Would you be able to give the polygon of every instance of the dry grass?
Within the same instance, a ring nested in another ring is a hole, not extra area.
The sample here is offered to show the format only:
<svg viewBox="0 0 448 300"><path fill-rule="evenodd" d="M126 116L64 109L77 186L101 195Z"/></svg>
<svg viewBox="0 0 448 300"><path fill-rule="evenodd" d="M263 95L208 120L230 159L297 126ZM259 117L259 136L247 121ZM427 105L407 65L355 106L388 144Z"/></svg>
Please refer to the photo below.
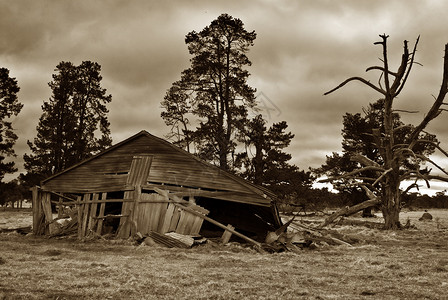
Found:
<svg viewBox="0 0 448 300"><path fill-rule="evenodd" d="M358 242L351 248L343 246L330 246L312 250L305 250L300 253L261 254L251 249L234 244L223 246L211 244L190 249L171 249L132 245L125 241L102 241L80 242L68 239L52 239L14 234L0 234L0 299L85 299L398 299L447 299L448 281L448 211L429 211L439 220L430 222L416 221L422 212L406 212L401 220L406 221L407 216L417 228L390 232L363 227L342 225L333 229L356 238ZM14 213L0 211L0 227L5 227L5 220L30 220L29 212L11 217Z"/></svg>

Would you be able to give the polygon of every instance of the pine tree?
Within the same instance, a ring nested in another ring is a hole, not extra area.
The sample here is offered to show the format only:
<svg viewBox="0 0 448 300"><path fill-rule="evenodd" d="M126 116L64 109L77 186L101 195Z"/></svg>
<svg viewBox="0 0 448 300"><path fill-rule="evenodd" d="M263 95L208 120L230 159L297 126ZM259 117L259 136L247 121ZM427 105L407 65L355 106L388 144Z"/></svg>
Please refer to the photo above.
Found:
<svg viewBox="0 0 448 300"><path fill-rule="evenodd" d="M44 177L57 173L68 167L89 157L111 145L110 131L107 116L108 110L105 105L111 102L111 95L106 95L106 90L100 86L102 78L100 74L101 68L98 63L84 61L78 67L69 62L63 62L59 63L53 75L53 80L49 84L53 95L42 106L43 113L40 118L37 128L37 136L33 142L27 141L32 154L24 156L26 170L32 174L38 174ZM99 130L101 138L95 137Z"/></svg>
<svg viewBox="0 0 448 300"><path fill-rule="evenodd" d="M193 57L191 61L191 67L183 71L180 80L174 83L172 88L168 91L162 104L165 111L161 114L167 125L172 126L172 135L180 137L178 141L187 145L194 143L196 155L211 162L215 163L225 170L232 170L236 146L235 140L247 119L247 109L255 105L254 89L247 85L248 71L243 68L251 64L246 55L256 36L255 32L247 32L242 21L226 14L222 14L208 26L198 33L194 31L187 34L185 41L188 46L188 50ZM194 122L189 122L188 115L194 116ZM186 128L187 125L196 129Z"/></svg>
<svg viewBox="0 0 448 300"><path fill-rule="evenodd" d="M13 147L18 138L18 137L14 132L10 118L19 114L23 106L18 100L17 94L20 89L16 79L9 76L9 70L6 68L0 68L0 181L4 178L5 174L14 173L17 169L13 161L5 162L6 157L14 157L15 153Z"/></svg>
<svg viewBox="0 0 448 300"><path fill-rule="evenodd" d="M256 184L265 186L275 193L282 199L289 197L295 197L299 194L310 188L312 181L311 173L302 171L296 166L289 163L292 156L283 150L288 147L294 135L290 132L285 132L288 126L285 121L275 123L268 129L262 115L258 115L247 124L244 136L246 151L238 156L243 168L242 176Z"/></svg>

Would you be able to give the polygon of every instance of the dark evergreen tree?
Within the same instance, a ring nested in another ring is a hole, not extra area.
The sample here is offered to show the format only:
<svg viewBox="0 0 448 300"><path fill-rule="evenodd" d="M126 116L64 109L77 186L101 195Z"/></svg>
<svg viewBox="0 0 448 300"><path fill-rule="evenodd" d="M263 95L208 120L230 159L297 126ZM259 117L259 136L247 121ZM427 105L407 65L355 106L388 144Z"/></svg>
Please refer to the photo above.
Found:
<svg viewBox="0 0 448 300"><path fill-rule="evenodd" d="M260 114L247 123L246 130L243 136L246 147L246 152L240 154L238 158L241 162L243 170L242 176L256 184L265 186L278 195L281 199L292 198L297 198L305 193L310 189L313 179L310 172L301 171L298 167L289 163L292 156L284 151L289 145L294 135L290 132L285 132L288 126L285 121L274 123L268 130L266 127L266 122Z"/></svg>
<svg viewBox="0 0 448 300"><path fill-rule="evenodd" d="M53 95L42 106L43 113L40 118L37 128L37 136L33 142L27 141L32 154L24 154L25 168L30 174L28 178L33 174L41 178L57 173L70 166L87 158L111 145L110 131L107 116L108 110L106 106L111 100L111 95L106 95L106 90L100 86L102 78L100 74L101 68L98 63L84 61L78 67L69 62L62 62L58 64L53 79L49 84ZM101 136L97 137L99 131Z"/></svg>
<svg viewBox="0 0 448 300"><path fill-rule="evenodd" d="M14 157L15 153L13 148L18 138L14 131L10 118L19 114L23 106L18 100L17 94L20 89L16 79L9 76L9 70L6 68L0 68L0 183L6 174L17 172L17 169L13 161L6 162L5 159L9 157Z"/></svg>
<svg viewBox="0 0 448 300"><path fill-rule="evenodd" d="M384 162L374 141L373 130L378 129L384 134L383 116L384 112L383 110L384 100L381 99L363 109L363 115L360 113L347 113L343 116L342 143L342 154L334 153L330 156L327 156L326 162L317 172L331 177L335 177L352 172L360 168L361 163L352 158L356 155L361 155L380 165ZM351 205L358 204L369 199L364 190L354 183L361 180L366 185L372 184L372 180L375 176L375 170L367 169L359 173L357 178L340 178L332 182L334 187L341 193L341 197L345 198L345 205ZM413 129L413 125L405 125L401 120L399 114L395 113L393 117L394 119L394 127L402 129L396 135L397 143L404 143L407 138ZM429 155L434 152L434 145L422 143L417 146L414 151L420 155ZM414 170L422 161L417 159L404 162L402 166L407 166L407 170ZM437 141L436 136L424 132L421 137L426 140L432 140L435 144ZM364 209L364 216L369 216L371 209L368 208ZM419 172L423 174L428 172L422 167Z"/></svg>
<svg viewBox="0 0 448 300"><path fill-rule="evenodd" d="M200 33L193 31L187 34L185 41L188 46L188 50L193 57L191 61L191 67L183 71L180 80L174 83L172 88L168 91L162 104L164 111L162 116L167 124L172 127L172 133L187 146L193 143L197 155L220 166L223 170L232 170L233 166L236 148L236 138L247 119L247 109L255 105L254 89L247 84L249 73L244 67L252 65L246 55L256 36L255 31L249 32L245 29L242 21L223 13ZM188 115L194 116L194 122L188 122Z"/></svg>

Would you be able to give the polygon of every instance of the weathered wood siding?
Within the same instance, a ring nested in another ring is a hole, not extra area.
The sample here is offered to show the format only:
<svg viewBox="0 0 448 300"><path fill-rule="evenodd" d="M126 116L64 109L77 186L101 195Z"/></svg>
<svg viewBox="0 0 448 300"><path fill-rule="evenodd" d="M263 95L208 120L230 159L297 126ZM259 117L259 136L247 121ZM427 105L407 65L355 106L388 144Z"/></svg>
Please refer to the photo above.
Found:
<svg viewBox="0 0 448 300"><path fill-rule="evenodd" d="M165 141L148 134L139 134L115 146L97 156L46 180L42 184L42 189L63 192L103 192L133 188L127 186L128 176L134 156L145 155L152 155L152 162L146 184L162 184L169 185L182 186L186 188L198 188L206 190L228 191L240 195L241 199L233 199L231 195L222 198L235 201L263 203L269 205L270 200L266 199L241 180L235 179L219 169L203 163L189 154L176 148Z"/></svg>

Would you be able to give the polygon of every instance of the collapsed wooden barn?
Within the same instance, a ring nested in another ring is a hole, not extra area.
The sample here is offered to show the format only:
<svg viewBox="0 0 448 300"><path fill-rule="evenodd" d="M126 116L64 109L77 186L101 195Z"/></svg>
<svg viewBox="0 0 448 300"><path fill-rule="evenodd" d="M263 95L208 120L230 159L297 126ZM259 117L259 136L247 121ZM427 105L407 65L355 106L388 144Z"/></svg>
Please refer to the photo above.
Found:
<svg viewBox="0 0 448 300"><path fill-rule="evenodd" d="M203 222L204 218L217 221L216 223L233 226L238 232L259 240L264 239L268 231L273 231L282 225L278 214L275 195L266 189L222 170L177 147L165 140L152 135L143 130L137 134L88 159L42 181L40 187L33 187L33 230L36 235L56 235L60 230L58 220L65 220L72 224L79 238L94 235L113 234L121 238L126 238L139 231L143 235L153 232L163 233L172 232L188 235L216 236L226 231L210 222Z"/></svg>

